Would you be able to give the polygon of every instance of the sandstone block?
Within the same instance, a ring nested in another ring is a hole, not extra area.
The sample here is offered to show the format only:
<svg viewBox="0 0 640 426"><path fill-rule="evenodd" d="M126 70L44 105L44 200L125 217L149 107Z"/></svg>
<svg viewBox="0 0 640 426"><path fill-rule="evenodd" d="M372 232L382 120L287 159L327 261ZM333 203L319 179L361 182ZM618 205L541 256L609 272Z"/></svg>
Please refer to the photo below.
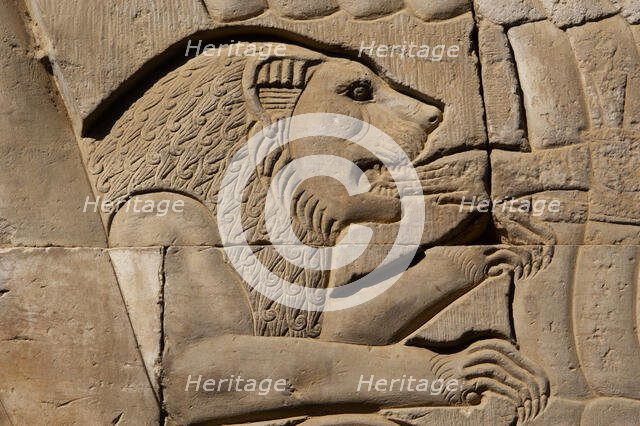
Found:
<svg viewBox="0 0 640 426"><path fill-rule="evenodd" d="M0 398L11 424L42 424L43 417L55 424L104 424L115 423L135 425L151 425L159 422L160 409L145 369L109 257L105 251L94 249L4 249L0 254L0 331L0 357L3 365L13 365L12 369L3 369L0 375Z"/></svg>

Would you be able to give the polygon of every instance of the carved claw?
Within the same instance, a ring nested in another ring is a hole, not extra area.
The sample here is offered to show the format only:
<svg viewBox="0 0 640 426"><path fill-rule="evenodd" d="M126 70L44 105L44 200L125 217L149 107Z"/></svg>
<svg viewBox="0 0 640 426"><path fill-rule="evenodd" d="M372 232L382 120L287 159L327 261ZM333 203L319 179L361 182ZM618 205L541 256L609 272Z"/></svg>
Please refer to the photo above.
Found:
<svg viewBox="0 0 640 426"><path fill-rule="evenodd" d="M461 388L457 396L446 396L452 400L472 404L479 403L482 395L488 392L500 395L513 403L515 412L518 418L517 424L523 424L535 418L543 412L546 407L550 389L548 380L543 370L520 353L515 346L505 340L491 339L473 343L466 349L458 353L450 355L439 355L434 364L434 371L439 378L446 378L457 377L461 382Z"/></svg>
<svg viewBox="0 0 640 426"><path fill-rule="evenodd" d="M499 275L506 270L513 270L515 279L522 280L533 277L550 263L553 253L553 246L498 246L492 248L486 254L486 262L485 271L488 276L495 276Z"/></svg>

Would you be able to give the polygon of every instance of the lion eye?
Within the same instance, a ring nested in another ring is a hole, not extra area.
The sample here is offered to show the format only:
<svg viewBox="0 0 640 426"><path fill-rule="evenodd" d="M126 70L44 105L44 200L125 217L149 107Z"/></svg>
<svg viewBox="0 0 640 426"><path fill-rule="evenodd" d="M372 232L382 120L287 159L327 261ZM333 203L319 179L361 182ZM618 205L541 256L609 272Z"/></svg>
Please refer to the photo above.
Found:
<svg viewBox="0 0 640 426"><path fill-rule="evenodd" d="M350 87L347 92L347 96L354 100L359 102L368 101L373 99L373 91L371 86L369 82L357 82Z"/></svg>

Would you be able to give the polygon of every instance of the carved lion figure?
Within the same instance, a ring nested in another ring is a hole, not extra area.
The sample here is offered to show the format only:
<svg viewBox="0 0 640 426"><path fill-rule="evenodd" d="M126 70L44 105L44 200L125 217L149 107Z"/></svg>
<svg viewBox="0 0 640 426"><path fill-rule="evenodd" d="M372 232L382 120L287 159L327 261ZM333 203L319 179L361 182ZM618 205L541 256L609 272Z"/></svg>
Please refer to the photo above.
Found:
<svg viewBox="0 0 640 426"><path fill-rule="evenodd" d="M211 323L224 334L189 339L183 347L165 348L163 384L169 416L183 425L228 419L259 420L286 405L295 413L308 407L327 406L326 414L332 414L333 402L366 404L369 411L387 407L424 405L431 406L477 403L485 390L510 398L512 415L531 418L544 408L548 387L543 371L526 359L506 340L485 339L449 355L441 355L426 348L407 345L402 341L446 304L490 277L509 283L514 272L495 267L510 257L501 250L486 250L480 257L448 256L446 251L436 250L417 258L406 279L365 307L328 316L310 310L289 308L247 288L236 288L234 283L219 282L221 297L211 300ZM417 159L443 118L443 106L409 97L361 63L320 53L289 44L284 56L258 57L235 56L225 49L219 55L194 57L156 82L120 117L103 140L86 140L83 147L87 168L97 195L120 204L154 193L170 194L190 200L193 212L166 225L173 231L190 226L183 217L196 217L214 227L221 181L230 159L253 134L280 119L306 113L327 112L343 114L372 124L392 137L411 159ZM302 185L293 201L293 226L302 241L311 244L334 246L348 224L361 222L378 224L377 249L392 241L393 227L402 214L397 191L381 161L363 148L330 138L311 138L293 142L257 165L245 193L242 221L259 260L273 272L299 285L310 287L337 285L354 275L367 273L378 253L372 248L361 265L343 275L304 270L283 260L271 246L264 222L264 201L270 178L293 159L318 153L338 155L360 166L372 183L372 191L352 197L331 177ZM422 241L425 247L453 239L465 242L478 232L469 230L477 212L457 210L457 201L467 188L485 197L486 152L462 152L421 165L418 170L430 209ZM400 392L365 397L354 394L352 388L362 363L376 365L398 376L409 373L423 377L468 379L464 387L448 394L425 396ZM240 366L247 376L262 377L272 373L287 378L290 387L282 394L232 400L230 394L211 396L186 394L183 381L197 368L212 377L238 373ZM133 245L141 239L161 236L165 222L136 218L120 211L103 215L112 244ZM253 324L251 331L224 313L234 309L245 312L247 300ZM277 365L261 360L265 354L280 354L283 359ZM135 238L122 242L122 229L135 230ZM201 245L198 238L177 241L185 245ZM230 292L247 293L231 300L222 295ZM470 268L470 262L483 263L480 268ZM214 235L207 245L217 245ZM393 307L404 306L400 315ZM448 271L441 277L434 270ZM173 235L167 245L177 243Z"/></svg>

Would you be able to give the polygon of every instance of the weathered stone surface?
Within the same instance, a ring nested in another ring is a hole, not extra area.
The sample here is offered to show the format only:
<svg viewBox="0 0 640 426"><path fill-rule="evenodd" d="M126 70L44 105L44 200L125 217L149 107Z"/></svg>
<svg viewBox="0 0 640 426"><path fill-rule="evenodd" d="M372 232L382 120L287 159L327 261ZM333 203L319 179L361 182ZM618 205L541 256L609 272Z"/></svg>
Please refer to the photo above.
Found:
<svg viewBox="0 0 640 426"><path fill-rule="evenodd" d="M383 0L325 0L312 2L275 0L252 0L244 2L237 2L233 0L204 0L209 13L215 20L224 22L244 20L263 13L266 9L278 16L304 20L321 18L342 10L357 19L374 19L395 13L405 8L419 18L426 21L430 21L450 19L470 10L470 1L466 0L443 1L405 0Z"/></svg>
<svg viewBox="0 0 640 426"><path fill-rule="evenodd" d="M638 188L628 179L635 174L639 160L638 155L638 136L636 131L621 131L614 128L590 133L590 148L593 171L591 189L589 196L589 220L585 232L585 242L589 244L638 244L640 240L640 229L638 205L639 201Z"/></svg>
<svg viewBox="0 0 640 426"><path fill-rule="evenodd" d="M511 28L508 32L509 39L513 49L524 100L529 142L533 150L576 143L580 141L580 132L587 129L589 122L581 84L581 78L573 61L558 61L553 58L573 58L573 53L566 33L545 21Z"/></svg>
<svg viewBox="0 0 640 426"><path fill-rule="evenodd" d="M584 240L585 244L612 244L635 245L640 244L640 227L635 225L611 223L599 221L589 221L586 226L584 232Z"/></svg>
<svg viewBox="0 0 640 426"><path fill-rule="evenodd" d="M36 59L31 37L27 32L18 11L11 2L5 2L0 7L0 138L0 246L102 246L106 244L105 232L95 213L83 212L85 199L92 194L81 164L78 160L78 150L65 112L56 92L55 83L40 62Z"/></svg>
<svg viewBox="0 0 640 426"><path fill-rule="evenodd" d="M500 200L523 195L530 193L552 190L588 190L590 185L589 165L590 167L589 151L586 146L574 146L531 153L520 153L497 150L493 151L491 156L492 170L492 185L491 192L494 199Z"/></svg>
<svg viewBox="0 0 640 426"><path fill-rule="evenodd" d="M601 396L618 396L637 400L640 392L640 383L636 375L628 372L639 370L640 364L637 330L638 247L589 246L582 248L577 260L578 266L591 272L575 282L572 308L575 326L575 342L584 375L592 390ZM636 329L635 333L628 332Z"/></svg>
<svg viewBox="0 0 640 426"><path fill-rule="evenodd" d="M449 342L462 340L467 334L480 335L496 335L508 339L512 338L512 331L510 327L510 280L507 273L499 276L488 279L470 292L461 302L446 308L439 313L420 329L408 338L407 344L414 346L435 346ZM473 306L484 305L489 301L493 305L493 310L476 310ZM466 249L472 251L475 247Z"/></svg>
<svg viewBox="0 0 640 426"><path fill-rule="evenodd" d="M462 410L451 410L439 408L399 409L391 409L383 411L384 416L401 424L409 424L417 426L426 426L434 424L450 424L470 426L476 424L481 424L508 425L514 420L509 405L505 401L500 398L493 398L477 407L472 407Z"/></svg>
<svg viewBox="0 0 640 426"><path fill-rule="evenodd" d="M192 198L175 193L165 192L159 192L134 196L121 206L119 210L113 215L105 214L103 218L105 223L109 226L109 246L114 247L133 247L183 245L191 245L200 246L204 245L219 246L221 243L215 219L206 207Z"/></svg>
<svg viewBox="0 0 640 426"><path fill-rule="evenodd" d="M529 198L533 206L543 206L536 214L537 218L540 222L544 222L547 227L551 228L557 244L581 244L586 242L585 237L585 233L588 229L589 205L589 192L582 190L562 190L558 191L546 191L534 194ZM560 207L554 208L552 212L549 207L550 203L555 202Z"/></svg>
<svg viewBox="0 0 640 426"><path fill-rule="evenodd" d="M442 19L448 19L468 11L471 7L469 0L455 0L449 1L437 0L433 1L415 0L406 0L405 3L418 17L426 21Z"/></svg>
<svg viewBox="0 0 640 426"><path fill-rule="evenodd" d="M504 25L512 25L518 23L523 23L541 20L545 18L546 16L535 0L474 0L474 6L478 15L494 23Z"/></svg>
<svg viewBox="0 0 640 426"><path fill-rule="evenodd" d="M640 46L640 25L631 25L630 27L637 45Z"/></svg>
<svg viewBox="0 0 640 426"><path fill-rule="evenodd" d="M43 424L43 418L47 423L76 425L87 424L158 424L159 408L144 367L108 255L105 251L88 249L4 249L0 253L0 359L3 365L12 367L0 371L0 398L11 424Z"/></svg>
<svg viewBox="0 0 640 426"><path fill-rule="evenodd" d="M579 244L583 242L586 223L589 216L589 189L591 185L590 169L591 165L588 147L578 145L529 153L494 150L491 155L492 185L491 191L493 203L492 213L503 242L519 244L536 243Z"/></svg>
<svg viewBox="0 0 640 426"><path fill-rule="evenodd" d="M544 364L554 393L571 398L584 398L592 393L584 376L573 332L575 326L583 321L583 317L575 314L568 308L575 302L573 297L575 286L579 285L574 274L576 259L581 250L580 246L557 246L554 251L554 259L547 269L528 280L518 283L514 290L513 314L516 322L515 333L523 352Z"/></svg>
<svg viewBox="0 0 640 426"><path fill-rule="evenodd" d="M640 22L640 4L631 0L611 0L613 4L621 8L621 14L626 18L628 22L632 24L636 24Z"/></svg>
<svg viewBox="0 0 640 426"><path fill-rule="evenodd" d="M601 398L588 405L583 414L584 419L583 424L590 426L611 423L617 423L621 424L634 422L637 415L639 408L637 401L631 400L624 400L617 398Z"/></svg>
<svg viewBox="0 0 640 426"><path fill-rule="evenodd" d="M403 7L402 1L398 0L384 1L378 0L374 0L366 2L360 2L356 0L340 0L339 2L342 9L354 17L364 19L374 19L399 10Z"/></svg>
<svg viewBox="0 0 640 426"><path fill-rule="evenodd" d="M578 0L574 1L552 0L504 0L494 1L476 0L474 4L479 15L497 24L506 25L520 24L528 22L538 21L546 18L560 28L564 28L578 26L586 22L599 20L618 13L625 18L632 24L637 23L640 15L637 2L630 0Z"/></svg>
<svg viewBox="0 0 640 426"><path fill-rule="evenodd" d="M158 398L160 397L158 380L161 366L160 362L162 333L163 253L161 249L113 249L108 252L115 271L119 288L123 298L135 337L138 346L148 375Z"/></svg>
<svg viewBox="0 0 640 426"><path fill-rule="evenodd" d="M96 119L95 110L105 110L109 100L119 85L126 84L126 92L136 84L130 79L147 61L157 56L169 46L190 35L206 28L209 18L202 2L195 0L182 1L172 0L153 1L139 0L132 2L113 4L99 0L86 1L81 4L69 3L63 5L56 0L28 0L29 11L42 33L41 43L45 54L51 62L74 128L78 134ZM92 72L88 74L84 71L92 68ZM158 25L159 21L167 24Z"/></svg>
<svg viewBox="0 0 640 426"><path fill-rule="evenodd" d="M321 0L313 2L307 2L303 0L269 0L269 4L273 10L286 17L296 19L312 19L321 17L335 12L338 8L338 4L337 0Z"/></svg>
<svg viewBox="0 0 640 426"><path fill-rule="evenodd" d="M165 351L169 353L180 350L191 342L207 337L229 334L253 334L252 315L248 305L246 291L241 280L235 276L233 268L225 260L222 249L214 248L169 248L164 261L164 327ZM217 309L213 309L215 300L223 302ZM228 303L229 309L221 308Z"/></svg>
<svg viewBox="0 0 640 426"><path fill-rule="evenodd" d="M260 14L265 11L266 5L265 0L248 0L241 2L233 2L226 0L205 0L205 4L207 5L207 9L213 18L225 22L246 19Z"/></svg>
<svg viewBox="0 0 640 426"><path fill-rule="evenodd" d="M224 0L97 2L10 1L0 7L0 42L8 58L0 60L0 85L8 101L0 118L0 144L6 157L0 207L0 244L35 246L0 250L0 363L14 367L0 371L0 424L83 424L410 425L546 425L635 424L640 412L638 270L640 244L638 99L639 35L634 2L620 0L532 1ZM43 249L36 246L59 244L74 248Z"/></svg>
<svg viewBox="0 0 640 426"><path fill-rule="evenodd" d="M501 26L482 20L478 29L478 39L481 65L482 69L482 80L488 136L490 145L497 148L510 148L524 151L529 149L524 128L524 118L521 94L513 57L506 34Z"/></svg>
<svg viewBox="0 0 640 426"><path fill-rule="evenodd" d="M596 20L615 13L619 10L608 0L575 0L571 1L545 0L540 0L541 5L546 11L548 18L554 23L560 27L566 27L575 25L579 25L590 20Z"/></svg>
<svg viewBox="0 0 640 426"><path fill-rule="evenodd" d="M637 45L627 23L619 15L611 18L569 29L567 32L577 59L583 80L591 117L591 125L595 128L638 128L640 124L640 56L637 49Z"/></svg>
<svg viewBox="0 0 640 426"><path fill-rule="evenodd" d="M423 191L425 195L425 213L426 219L421 243L425 245L445 244L455 242L459 244L463 244L476 238L483 230L486 225L487 215L469 207L489 198L489 192L488 183L489 179L488 160L484 152L477 150L455 154L439 159L418 169L419 173L423 175ZM456 232L461 229L465 229L463 233Z"/></svg>

